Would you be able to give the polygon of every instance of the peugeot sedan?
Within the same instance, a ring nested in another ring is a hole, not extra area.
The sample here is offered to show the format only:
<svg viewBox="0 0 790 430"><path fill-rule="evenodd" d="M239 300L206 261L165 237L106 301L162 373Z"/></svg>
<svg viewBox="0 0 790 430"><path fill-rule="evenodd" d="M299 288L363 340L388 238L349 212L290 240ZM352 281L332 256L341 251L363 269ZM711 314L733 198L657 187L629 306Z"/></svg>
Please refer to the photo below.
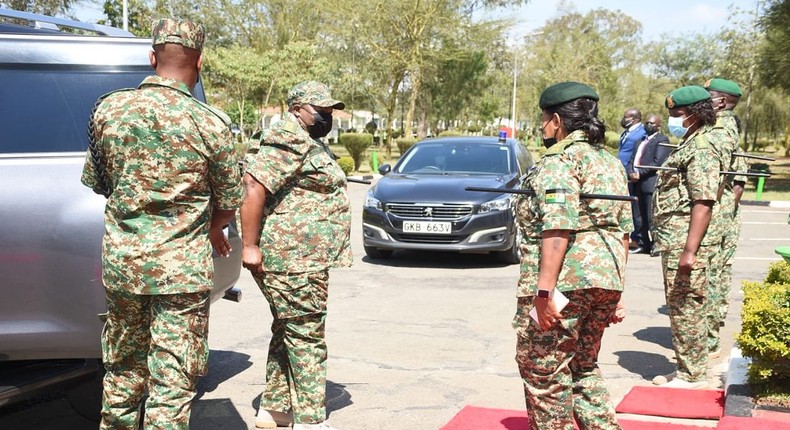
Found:
<svg viewBox="0 0 790 430"><path fill-rule="evenodd" d="M383 176L366 196L363 213L363 232L364 248L367 256L374 259L387 258L396 250L427 250L483 253L496 252L505 263L514 264L520 261L520 236L514 220L515 196L504 192L466 192L465 187L506 188L520 187L524 174L533 163L531 155L518 140L492 137L469 136L426 139L419 142L407 151L394 166L382 165L379 170Z"/></svg>

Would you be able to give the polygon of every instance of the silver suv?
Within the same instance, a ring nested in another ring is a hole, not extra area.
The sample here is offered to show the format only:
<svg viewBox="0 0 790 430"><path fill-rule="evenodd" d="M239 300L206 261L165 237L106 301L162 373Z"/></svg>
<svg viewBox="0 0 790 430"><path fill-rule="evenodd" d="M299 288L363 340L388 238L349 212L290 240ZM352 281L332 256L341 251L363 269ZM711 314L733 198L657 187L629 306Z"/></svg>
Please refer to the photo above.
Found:
<svg viewBox="0 0 790 430"><path fill-rule="evenodd" d="M0 360L0 406L41 392L61 387L63 383L93 377L99 366L101 321L99 315L106 311L101 275L100 244L103 233L103 211L105 200L79 183L87 144L86 125L93 106L99 95L119 88L136 87L152 70L148 61L151 40L137 38L123 30L4 9L0 9L0 197ZM226 229L234 249L231 258L215 258L215 284L211 299L241 297L233 287L240 275L241 243L234 224ZM82 36L64 31L64 26L93 36ZM204 99L203 88L198 86L196 96Z"/></svg>

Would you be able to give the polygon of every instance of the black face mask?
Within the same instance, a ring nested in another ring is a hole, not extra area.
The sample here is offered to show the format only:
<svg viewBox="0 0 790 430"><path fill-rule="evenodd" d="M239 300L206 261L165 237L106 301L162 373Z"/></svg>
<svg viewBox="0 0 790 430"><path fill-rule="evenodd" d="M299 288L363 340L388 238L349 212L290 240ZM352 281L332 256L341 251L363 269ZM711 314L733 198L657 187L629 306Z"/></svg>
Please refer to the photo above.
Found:
<svg viewBox="0 0 790 430"><path fill-rule="evenodd" d="M542 133L541 135L543 142L544 147L548 149L552 146L557 143L557 141L556 137L543 137L543 133L545 133L545 127L544 125L541 129ZM555 131L555 136L556 134L556 129Z"/></svg>
<svg viewBox="0 0 790 430"><path fill-rule="evenodd" d="M332 129L333 125L333 118L331 113L316 112L312 114L314 122L313 125L307 126L307 130L309 134L312 138L316 139L324 137L329 134Z"/></svg>
<svg viewBox="0 0 790 430"><path fill-rule="evenodd" d="M658 130L657 126L648 123L644 125L644 128L647 135L649 136L657 132Z"/></svg>
<svg viewBox="0 0 790 430"><path fill-rule="evenodd" d="M630 127L633 123L629 123L626 118L622 118L620 124L622 128L626 129Z"/></svg>

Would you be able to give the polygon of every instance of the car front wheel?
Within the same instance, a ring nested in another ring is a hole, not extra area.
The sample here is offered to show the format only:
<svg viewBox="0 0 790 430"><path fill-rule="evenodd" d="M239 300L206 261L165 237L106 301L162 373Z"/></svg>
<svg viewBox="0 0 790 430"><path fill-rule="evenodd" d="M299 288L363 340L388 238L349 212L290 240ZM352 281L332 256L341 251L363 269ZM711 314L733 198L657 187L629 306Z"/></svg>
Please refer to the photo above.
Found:
<svg viewBox="0 0 790 430"><path fill-rule="evenodd" d="M512 247L508 250L500 252L499 255L501 261L507 264L519 264L521 260L521 253L520 244L522 240L522 235L520 229L516 228L516 231Z"/></svg>

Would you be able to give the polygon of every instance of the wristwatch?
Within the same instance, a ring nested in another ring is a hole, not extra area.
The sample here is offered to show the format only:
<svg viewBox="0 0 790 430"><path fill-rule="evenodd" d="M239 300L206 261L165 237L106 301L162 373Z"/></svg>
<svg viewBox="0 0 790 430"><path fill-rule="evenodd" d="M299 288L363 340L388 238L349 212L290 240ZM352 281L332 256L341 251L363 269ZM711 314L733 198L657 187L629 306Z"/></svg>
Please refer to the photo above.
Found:
<svg viewBox="0 0 790 430"><path fill-rule="evenodd" d="M537 292L537 297L542 298L546 298L546 299L550 298L553 294L553 288L552 290L548 290L538 289Z"/></svg>

